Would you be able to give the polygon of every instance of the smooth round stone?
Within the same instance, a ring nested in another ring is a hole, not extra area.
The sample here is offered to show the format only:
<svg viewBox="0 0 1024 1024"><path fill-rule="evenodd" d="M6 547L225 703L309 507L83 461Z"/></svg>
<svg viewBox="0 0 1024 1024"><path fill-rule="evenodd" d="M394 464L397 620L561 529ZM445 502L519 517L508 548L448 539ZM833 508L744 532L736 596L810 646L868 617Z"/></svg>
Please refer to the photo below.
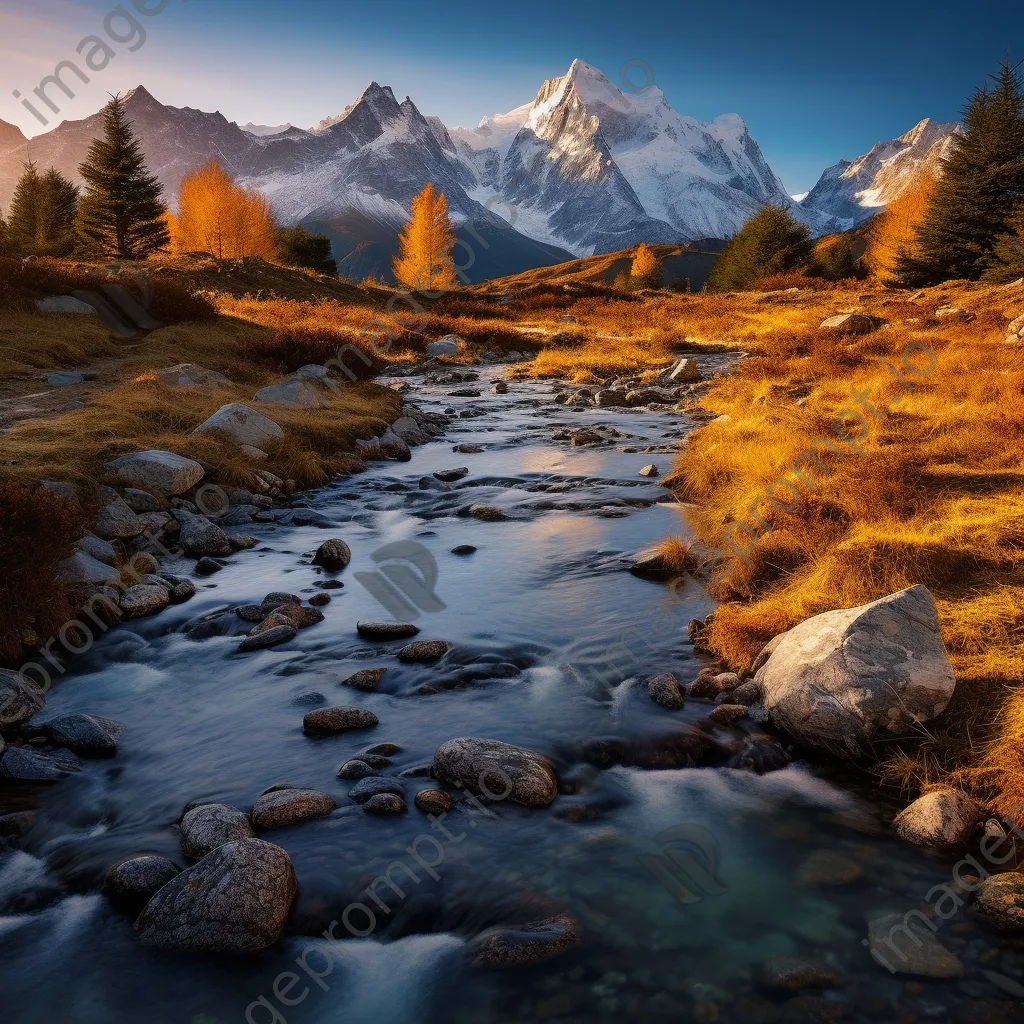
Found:
<svg viewBox="0 0 1024 1024"><path fill-rule="evenodd" d="M398 653L399 659L406 662L426 663L438 660L444 656L454 645L446 641L416 641L401 649Z"/></svg>
<svg viewBox="0 0 1024 1024"><path fill-rule="evenodd" d="M401 814L407 812L407 804L402 797L392 793L379 793L370 798L362 804L362 810L368 814L384 816Z"/></svg>
<svg viewBox="0 0 1024 1024"><path fill-rule="evenodd" d="M250 812L250 819L256 831L266 831L271 829L294 826L330 814L337 806L334 800L326 793L307 789L281 788L265 793L258 798Z"/></svg>
<svg viewBox="0 0 1024 1024"><path fill-rule="evenodd" d="M375 640L395 640L408 638L414 636L420 632L419 627L411 624L371 622L358 622L357 627L358 634L364 638Z"/></svg>
<svg viewBox="0 0 1024 1024"><path fill-rule="evenodd" d="M303 720L303 730L308 735L332 735L351 729L359 729L375 727L379 723L376 715L366 709L355 707L335 707L331 708L323 708L307 713Z"/></svg>
<svg viewBox="0 0 1024 1024"><path fill-rule="evenodd" d="M282 624L272 627L252 636L248 636L238 645L237 652L248 652L271 648L289 642L294 639L298 632L295 626Z"/></svg>
<svg viewBox="0 0 1024 1024"><path fill-rule="evenodd" d="M130 916L136 916L145 906L156 892L180 872L179 867L166 857L155 855L141 855L126 859L112 866L107 872L104 883L104 891L115 907Z"/></svg>
<svg viewBox="0 0 1024 1024"><path fill-rule="evenodd" d="M342 764L337 771L337 776L342 779L350 781L358 781L366 778L379 776L379 772L374 768L361 759L355 758L347 761Z"/></svg>
<svg viewBox="0 0 1024 1024"><path fill-rule="evenodd" d="M222 804L202 804L189 809L180 822L180 840L182 853L189 860L199 860L215 849L228 842L255 837L247 815L235 808Z"/></svg>
<svg viewBox="0 0 1024 1024"><path fill-rule="evenodd" d="M350 798L359 803L363 803L374 796L380 794L393 794L404 798L406 791L405 785L398 780L379 777L367 777L356 784L349 793Z"/></svg>
<svg viewBox="0 0 1024 1024"><path fill-rule="evenodd" d="M415 806L425 814L437 815L451 811L456 806L453 798L446 792L442 790L426 789L418 792L414 799Z"/></svg>
<svg viewBox="0 0 1024 1024"><path fill-rule="evenodd" d="M462 556L473 554L478 550L475 546L467 544L459 545L451 549L451 553Z"/></svg>
<svg viewBox="0 0 1024 1024"><path fill-rule="evenodd" d="M309 604L315 607L322 607L327 605L331 600L331 596L326 593L318 593L313 595L309 599Z"/></svg>
<svg viewBox="0 0 1024 1024"><path fill-rule="evenodd" d="M321 544L314 555L313 564L323 567L328 571L339 571L347 566L351 560L351 550L345 542L339 539L330 539Z"/></svg>

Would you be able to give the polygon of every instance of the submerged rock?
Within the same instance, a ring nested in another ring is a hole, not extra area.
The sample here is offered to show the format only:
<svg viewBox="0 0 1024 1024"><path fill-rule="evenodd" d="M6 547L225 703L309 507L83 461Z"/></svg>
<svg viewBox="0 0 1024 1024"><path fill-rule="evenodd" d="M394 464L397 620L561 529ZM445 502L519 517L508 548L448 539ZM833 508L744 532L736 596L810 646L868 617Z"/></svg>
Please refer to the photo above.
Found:
<svg viewBox="0 0 1024 1024"><path fill-rule="evenodd" d="M349 792L349 797L357 803L361 804L380 794L390 794L404 798L406 793L406 785L398 780L379 777L366 777L358 782Z"/></svg>
<svg viewBox="0 0 1024 1024"><path fill-rule="evenodd" d="M966 844L984 815L984 808L964 792L948 788L928 792L915 800L896 816L893 822L894 829L900 838L918 844L946 850L958 848Z"/></svg>
<svg viewBox="0 0 1024 1024"><path fill-rule="evenodd" d="M437 778L451 785L466 787L493 800L508 799L525 807L546 807L556 798L558 790L557 778L553 764L540 754L508 743L489 739L457 738L444 743L434 753L434 767Z"/></svg>
<svg viewBox="0 0 1024 1024"><path fill-rule="evenodd" d="M249 819L243 812L224 804L201 804L188 811L180 822L180 842L182 853L188 860L198 860L225 843L236 840L250 838L254 835Z"/></svg>
<svg viewBox="0 0 1024 1024"><path fill-rule="evenodd" d="M281 847L253 838L230 842L220 847L167 883L155 894L142 912L135 926L143 943L167 950L196 953L252 954L267 948L280 938L296 893L296 881L291 859Z"/></svg>
<svg viewBox="0 0 1024 1024"><path fill-rule="evenodd" d="M476 965L489 968L504 968L521 966L539 961L558 954L578 943L580 938L579 922L569 913L565 912L552 917L524 925L500 926L488 929L475 937L468 945L467 954Z"/></svg>
<svg viewBox="0 0 1024 1024"><path fill-rule="evenodd" d="M760 970L760 981L763 986L776 991L795 992L805 989L822 989L839 988L845 986L845 980L840 972L822 960L793 956L775 956L763 963Z"/></svg>
<svg viewBox="0 0 1024 1024"><path fill-rule="evenodd" d="M957 956L944 947L934 935L932 928L938 926L925 923L918 914L908 913L887 915L870 921L868 928L868 946L873 958L897 973L943 979L963 977L964 965Z"/></svg>
<svg viewBox="0 0 1024 1024"><path fill-rule="evenodd" d="M104 884L104 892L115 908L131 917L136 917L157 891L179 874L180 868L166 857L148 854L128 858L112 866L106 873Z"/></svg>
<svg viewBox="0 0 1024 1024"><path fill-rule="evenodd" d="M955 678L941 638L935 603L927 589L918 585L863 606L818 614L776 637L759 655L755 681L763 689L765 705L773 721L803 743L856 757L877 738L899 734L942 713L953 693Z"/></svg>

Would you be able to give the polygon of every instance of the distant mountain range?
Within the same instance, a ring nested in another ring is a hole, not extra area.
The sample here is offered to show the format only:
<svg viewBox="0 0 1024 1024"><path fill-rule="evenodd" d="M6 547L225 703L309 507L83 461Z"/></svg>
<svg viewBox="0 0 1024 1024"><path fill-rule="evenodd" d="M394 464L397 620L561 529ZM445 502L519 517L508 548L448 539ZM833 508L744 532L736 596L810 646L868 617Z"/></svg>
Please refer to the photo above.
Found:
<svg viewBox="0 0 1024 1024"><path fill-rule="evenodd" d="M532 102L482 120L475 128L447 128L438 118L423 115L408 96L400 104L389 87L371 83L355 102L308 131L292 126L236 125L221 114L162 105L141 86L126 95L126 105L152 171L160 177L172 207L184 175L214 156L242 182L265 192L283 224L305 223L330 235L343 274L388 276L398 233L414 196L428 180L444 193L460 236L469 245L455 252L468 280L478 281L646 242L672 243L729 237L765 203L787 207L818 234L850 228L867 219L926 171L938 169L958 126L924 121L901 138L879 145L852 163L844 161L826 170L813 190L798 203L788 195L739 116L729 113L706 124L675 112L655 85L637 94L622 92L594 67L576 59L565 75L545 82ZM16 127L0 120L0 207L6 208L26 159L74 177L102 121L99 113L80 121L66 122L29 142Z"/></svg>

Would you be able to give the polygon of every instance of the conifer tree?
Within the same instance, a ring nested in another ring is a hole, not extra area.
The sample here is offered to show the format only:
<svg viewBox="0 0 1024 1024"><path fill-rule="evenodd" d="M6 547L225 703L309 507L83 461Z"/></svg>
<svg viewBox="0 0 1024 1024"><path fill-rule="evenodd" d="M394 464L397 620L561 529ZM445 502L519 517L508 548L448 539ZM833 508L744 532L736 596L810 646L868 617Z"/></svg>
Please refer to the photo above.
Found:
<svg viewBox="0 0 1024 1024"><path fill-rule="evenodd" d="M758 278L788 273L807 264L814 248L807 226L796 221L787 210L778 207L768 206L753 216L727 245L713 266L708 281L708 290L719 292L749 289Z"/></svg>
<svg viewBox="0 0 1024 1024"><path fill-rule="evenodd" d="M30 254L36 242L38 231L38 216L41 182L35 163L30 161L24 165L24 171L17 183L12 199L8 224L8 239L12 249L20 253Z"/></svg>
<svg viewBox="0 0 1024 1024"><path fill-rule="evenodd" d="M998 239L1011 231L1011 219L1024 200L1024 92L1018 70L1006 59L990 84L977 90L964 111L963 134L955 137L927 214L917 231L916 253L906 252L897 259L895 269L898 282L908 287L926 286L952 279L976 280L995 263L994 252Z"/></svg>
<svg viewBox="0 0 1024 1024"><path fill-rule="evenodd" d="M630 278L634 288L657 288L661 286L662 269L660 261L652 249L645 243L641 243L637 248L631 265Z"/></svg>
<svg viewBox="0 0 1024 1024"><path fill-rule="evenodd" d="M332 254L330 239L325 235L309 231L305 226L300 225L293 228L279 230L277 237L278 255L282 262L288 265L306 268L330 276L338 276L338 265Z"/></svg>
<svg viewBox="0 0 1024 1024"><path fill-rule="evenodd" d="M80 192L74 184L52 167L40 180L39 199L37 210L37 229L36 242L38 255L69 256L76 246L76 233L75 228Z"/></svg>
<svg viewBox="0 0 1024 1024"><path fill-rule="evenodd" d="M426 292L446 291L455 284L454 262L452 254L456 238L447 210L447 204L443 193L435 193L433 184L428 182L424 189L412 200L410 220L406 222L399 236L399 252L393 261L393 271L399 282L415 290Z"/></svg>
<svg viewBox="0 0 1024 1024"><path fill-rule="evenodd" d="M167 246L169 239L165 217L166 209L161 198L163 189L157 178L146 169L143 155L120 97L115 95L104 109L104 137L93 141L86 159L79 169L88 186L80 204L78 227L86 245L101 255L125 259L142 259L151 253Z"/></svg>

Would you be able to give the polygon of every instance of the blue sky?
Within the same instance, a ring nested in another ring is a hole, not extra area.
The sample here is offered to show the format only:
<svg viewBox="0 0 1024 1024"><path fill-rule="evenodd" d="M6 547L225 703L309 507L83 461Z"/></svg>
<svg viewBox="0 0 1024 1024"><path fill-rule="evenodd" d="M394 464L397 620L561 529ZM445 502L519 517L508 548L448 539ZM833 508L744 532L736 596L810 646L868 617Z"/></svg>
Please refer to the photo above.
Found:
<svg viewBox="0 0 1024 1024"><path fill-rule="evenodd" d="M1024 3L984 0L967 5L939 0L865 0L848 4L731 0L701 4L588 0L515 0L501 4L461 0L167 0L164 9L144 19L147 40L132 53L114 42L115 58L61 107L61 117L80 119L100 107L107 93L143 83L161 102L219 110L233 121L309 125L344 108L372 78L392 86L399 98L410 95L424 113L438 114L448 124L475 124L483 115L510 109L532 99L542 80L562 74L578 55L616 81L625 61L644 61L675 110L706 120L730 111L740 114L791 192L807 191L825 166L906 131L923 117L955 120L967 95L1007 52L1024 58ZM74 58L76 45L86 34L102 34L104 17L117 6L112 0L0 0L0 116L30 134L43 130L11 94L29 93L59 60ZM130 39L127 23L114 21L115 31ZM164 0L136 0L154 11Z"/></svg>

